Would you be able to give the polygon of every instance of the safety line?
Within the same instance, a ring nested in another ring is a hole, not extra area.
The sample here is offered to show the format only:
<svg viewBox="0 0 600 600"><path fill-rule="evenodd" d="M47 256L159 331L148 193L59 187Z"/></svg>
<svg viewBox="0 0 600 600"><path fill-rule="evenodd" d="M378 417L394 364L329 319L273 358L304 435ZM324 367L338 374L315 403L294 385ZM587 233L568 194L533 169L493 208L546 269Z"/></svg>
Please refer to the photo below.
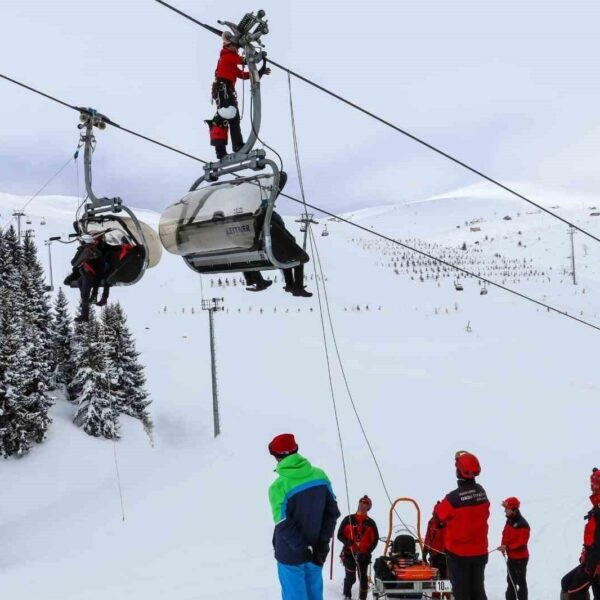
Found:
<svg viewBox="0 0 600 600"><path fill-rule="evenodd" d="M306 206L323 214L331 217L363 231L433 260L504 291L543 307L551 311L600 331L600 326L579 318L525 294L488 279L414 247L351 221L324 209L306 202ZM209 163L200 158L148 137L123 127L107 119L107 123L124 131L162 147L168 149L202 163ZM79 112L89 113L89 110L78 108L8 77L0 73L0 77L17 84L38 94L56 101L61 104ZM280 195L300 204L305 204L302 200L281 192ZM577 230L579 228L573 225Z"/></svg>
<svg viewBox="0 0 600 600"><path fill-rule="evenodd" d="M574 228L595 241L600 242L600 238L523 195L488 175L415 135L351 101L304 76L269 58L268 62L285 72L313 87L372 118L455 163L515 196L568 225ZM222 31L201 22L162 0L154 0L157 2L198 25L217 35L221 35Z"/></svg>

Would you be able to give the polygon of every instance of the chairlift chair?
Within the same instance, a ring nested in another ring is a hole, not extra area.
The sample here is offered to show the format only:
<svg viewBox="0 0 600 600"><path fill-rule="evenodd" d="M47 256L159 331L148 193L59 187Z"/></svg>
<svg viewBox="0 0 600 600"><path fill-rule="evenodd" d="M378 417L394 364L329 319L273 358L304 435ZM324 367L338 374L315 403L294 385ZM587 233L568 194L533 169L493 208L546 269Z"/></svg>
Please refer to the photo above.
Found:
<svg viewBox="0 0 600 600"><path fill-rule="evenodd" d="M454 286L457 291L463 291L464 289L464 288L461 282L458 279L454 281Z"/></svg>
<svg viewBox="0 0 600 600"><path fill-rule="evenodd" d="M90 108L81 110L78 128L82 130L79 144L84 146L84 166L85 182L88 202L84 206L82 215L77 217L74 228L77 235L89 234L95 237L103 236L105 241L109 267L106 283L112 286L131 285L139 281L147 269L156 265L160 260L162 249L156 232L148 225L140 221L130 208L124 204L121 198L97 198L92 189L92 157L95 146L94 127L103 130L110 121L107 117ZM132 245L131 249L123 260L118 261L122 242Z"/></svg>
<svg viewBox="0 0 600 600"><path fill-rule="evenodd" d="M488 291L484 284L480 291L480 295L487 295L488 293Z"/></svg>
<svg viewBox="0 0 600 600"><path fill-rule="evenodd" d="M324 236L329 236L329 233L327 229L327 225L324 225L324 228L322 232L321 231L321 236L326 237Z"/></svg>
<svg viewBox="0 0 600 600"><path fill-rule="evenodd" d="M40 222L40 225L43 226L47 225L46 224L45 218L43 216Z"/></svg>
<svg viewBox="0 0 600 600"><path fill-rule="evenodd" d="M182 256L186 264L197 273L221 273L258 270L287 269L308 262L308 255L295 241L279 217L273 215L274 202L279 192L279 171L271 161L267 161L275 171L273 175L262 174L211 184L188 193L177 203L167 208L161 216L159 227L160 240L167 251Z"/></svg>

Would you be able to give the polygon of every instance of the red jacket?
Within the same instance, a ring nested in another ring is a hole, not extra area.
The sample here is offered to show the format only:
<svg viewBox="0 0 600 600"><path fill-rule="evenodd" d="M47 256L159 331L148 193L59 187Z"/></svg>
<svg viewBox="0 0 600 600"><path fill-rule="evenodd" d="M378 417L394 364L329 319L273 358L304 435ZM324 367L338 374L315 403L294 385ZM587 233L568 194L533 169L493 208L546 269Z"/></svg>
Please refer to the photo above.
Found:
<svg viewBox="0 0 600 600"><path fill-rule="evenodd" d="M529 558L529 554L527 545L530 537L530 528L528 523L522 516L518 510L516 515L507 519L502 535L501 545L506 546L508 559L524 559Z"/></svg>
<svg viewBox="0 0 600 600"><path fill-rule="evenodd" d="M584 564L584 569L590 573L600 572L600 494L589 496L593 506L591 511L585 517L587 521L584 530L584 545L580 561Z"/></svg>
<svg viewBox="0 0 600 600"><path fill-rule="evenodd" d="M443 553L445 550L445 526L434 514L429 521L424 541L426 552L435 553Z"/></svg>
<svg viewBox="0 0 600 600"><path fill-rule="evenodd" d="M344 544L344 547L354 553L361 554L371 554L378 543L379 539L379 533L375 522L365 514L358 514L346 516L342 521L338 530L337 538Z"/></svg>
<svg viewBox="0 0 600 600"><path fill-rule="evenodd" d="M217 79L225 79L233 86L235 86L237 79L249 79L250 73L239 68L243 65L242 59L236 51L228 47L223 47L221 51L215 74Z"/></svg>
<svg viewBox="0 0 600 600"><path fill-rule="evenodd" d="M449 493L434 509L434 514L445 526L445 545L446 551L461 556L481 556L488 553L488 533L489 503L485 490L473 480L458 480L458 488Z"/></svg>

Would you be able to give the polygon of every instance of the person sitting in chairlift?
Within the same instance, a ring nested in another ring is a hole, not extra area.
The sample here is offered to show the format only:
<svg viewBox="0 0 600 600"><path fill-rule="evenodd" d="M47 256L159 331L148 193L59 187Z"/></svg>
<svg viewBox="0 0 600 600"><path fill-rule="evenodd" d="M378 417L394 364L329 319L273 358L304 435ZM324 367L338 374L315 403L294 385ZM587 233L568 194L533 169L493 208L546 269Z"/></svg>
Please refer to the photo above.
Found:
<svg viewBox="0 0 600 600"><path fill-rule="evenodd" d="M215 72L215 80L212 86L212 97L217 106L217 113L212 119L204 121L209 125L211 145L215 147L216 155L219 160L226 156L227 134L230 130L233 152L235 153L242 149L244 143L240 125L240 118L235 87L237 79L249 79L251 74L243 69L243 59L238 53L238 46L232 33L227 31L222 34L223 44ZM266 59L258 72L260 77L270 74L271 69L266 66Z"/></svg>

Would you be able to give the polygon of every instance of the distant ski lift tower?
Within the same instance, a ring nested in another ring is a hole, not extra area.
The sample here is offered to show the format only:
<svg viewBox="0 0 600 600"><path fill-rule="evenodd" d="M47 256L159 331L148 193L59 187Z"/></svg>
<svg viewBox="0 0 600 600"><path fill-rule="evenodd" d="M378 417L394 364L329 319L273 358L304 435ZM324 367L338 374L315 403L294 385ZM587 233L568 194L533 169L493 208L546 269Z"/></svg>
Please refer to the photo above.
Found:
<svg viewBox="0 0 600 600"><path fill-rule="evenodd" d="M575 258L574 245L574 235L576 232L572 225L569 229L570 240L571 244L571 253L572 273L573 285L577 285L576 278Z"/></svg>
<svg viewBox="0 0 600 600"><path fill-rule="evenodd" d="M13 212L12 216L17 218L17 228L18 242L21 243L21 217L25 217L25 213L21 211L16 211L14 212Z"/></svg>
<svg viewBox="0 0 600 600"><path fill-rule="evenodd" d="M308 232L308 227L310 223L315 225L319 223L314 219L314 214L305 212L301 216L296 222L301 223L300 232L304 233L303 242L303 248L306 249L307 238Z"/></svg>
<svg viewBox="0 0 600 600"><path fill-rule="evenodd" d="M214 312L223 310L222 302L224 298L213 298L202 300L202 310L208 311L209 317L210 344L211 358L212 393L213 399L214 438L220 434L220 421L218 399L215 341L214 330Z"/></svg>

